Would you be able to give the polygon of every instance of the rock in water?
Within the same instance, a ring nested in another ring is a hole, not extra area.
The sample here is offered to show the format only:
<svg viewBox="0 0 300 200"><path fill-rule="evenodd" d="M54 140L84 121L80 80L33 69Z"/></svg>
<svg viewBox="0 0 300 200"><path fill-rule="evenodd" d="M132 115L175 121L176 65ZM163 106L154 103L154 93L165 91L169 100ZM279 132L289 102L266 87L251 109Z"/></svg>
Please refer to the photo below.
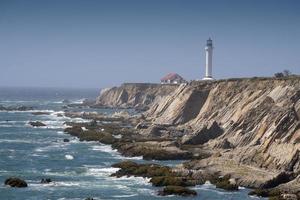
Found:
<svg viewBox="0 0 300 200"><path fill-rule="evenodd" d="M44 177L41 181L42 184L47 184L51 182L53 181L49 178L45 178L44 180Z"/></svg>
<svg viewBox="0 0 300 200"><path fill-rule="evenodd" d="M162 196L170 195L174 195L189 196L196 196L197 194L197 192L193 190L189 189L185 187L179 186L167 186L162 190L157 193Z"/></svg>
<svg viewBox="0 0 300 200"><path fill-rule="evenodd" d="M39 121L35 121L35 122L32 121L28 123L30 124L30 125L34 127L42 127L47 125Z"/></svg>
<svg viewBox="0 0 300 200"><path fill-rule="evenodd" d="M70 140L68 139L63 139L63 142L70 142Z"/></svg>
<svg viewBox="0 0 300 200"><path fill-rule="evenodd" d="M12 187L17 187L21 188L22 187L26 187L28 186L26 182L23 180L19 178L13 177L9 178L5 180L5 185L8 185Z"/></svg>

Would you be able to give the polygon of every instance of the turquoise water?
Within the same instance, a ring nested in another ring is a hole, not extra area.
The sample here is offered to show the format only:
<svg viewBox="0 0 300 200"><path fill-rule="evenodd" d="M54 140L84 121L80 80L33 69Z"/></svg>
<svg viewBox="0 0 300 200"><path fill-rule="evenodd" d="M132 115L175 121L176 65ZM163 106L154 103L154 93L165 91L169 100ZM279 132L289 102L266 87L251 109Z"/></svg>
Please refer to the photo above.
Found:
<svg viewBox="0 0 300 200"><path fill-rule="evenodd" d="M63 200L76 199L84 199L88 197L92 197L96 199L166 199L205 199L209 200L228 199L253 199L247 195L249 190L243 188L238 192L226 192L222 190L216 189L213 185L207 184L195 187L198 193L198 197L192 197L186 198L174 196L166 197L160 197L156 195L158 189L151 186L146 179L140 178L114 178L109 175L117 170L109 166L114 163L127 159L129 159L139 162L145 162L139 158L126 158L120 155L109 146L94 142L80 142L75 138L63 133L64 122L72 120L64 117L57 117L56 114L63 111L62 106L63 106L62 99L68 99L77 102L84 97L93 97L97 95L97 91L55 90L48 91L31 89L15 91L12 89L4 91L0 89L0 105L29 105L34 106L36 110L48 110L52 115L36 116L32 115L30 111L24 112L0 112L0 199L7 200L15 199L30 200L59 199ZM3 184L5 179L12 176L20 177L28 182L29 187L25 188L12 188L8 187ZM44 128L31 128L27 122L32 120L40 120L48 125ZM54 181L49 184L40 184L41 178L50 178ZM174 161L159 162L168 165L173 165L179 163ZM107 109L99 111L110 113L115 111ZM64 138L70 139L70 143L63 143Z"/></svg>

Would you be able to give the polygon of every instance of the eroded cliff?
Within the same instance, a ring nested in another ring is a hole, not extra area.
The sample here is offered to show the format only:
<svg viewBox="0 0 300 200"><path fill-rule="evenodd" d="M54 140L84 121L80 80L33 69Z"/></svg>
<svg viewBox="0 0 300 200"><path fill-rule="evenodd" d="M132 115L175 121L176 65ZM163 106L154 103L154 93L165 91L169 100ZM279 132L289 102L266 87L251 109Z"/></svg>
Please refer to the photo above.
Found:
<svg viewBox="0 0 300 200"><path fill-rule="evenodd" d="M185 134L181 139L182 145L201 145L203 149L208 149L214 152L218 152L218 156L212 157L199 161L194 161L192 166L196 169L205 167L207 165L215 166L216 170L226 171L226 163L228 164L227 169L227 173L233 173L234 169L233 164L251 166L267 170L271 172L288 171L296 173L300 172L300 156L299 152L300 144L300 77L290 77L281 79L269 78L238 79L209 82L193 82L188 85L181 86L172 94L165 97L160 101L154 104L146 113L147 118L155 124L171 126L175 125L179 129L183 129ZM252 186L257 186L257 182Z"/></svg>
<svg viewBox="0 0 300 200"><path fill-rule="evenodd" d="M145 110L149 108L151 104L158 102L164 97L172 93L179 85L163 85L159 84L141 83L124 83L119 87L115 87L102 90L99 97L97 98L96 105L99 106L111 107L128 108L136 108Z"/></svg>
<svg viewBox="0 0 300 200"><path fill-rule="evenodd" d="M282 171L292 173L293 177L298 175L300 171L300 77L294 76L282 78L264 78L234 79L214 81L195 81L185 85L135 84L126 84L102 92L97 101L98 105L115 107L150 108L144 113L145 117L135 130L144 137L154 138L173 141L176 147L192 152L195 158L199 158L186 163L186 167L195 170L208 170L217 172L224 175L229 174L241 185L255 187L263 187L271 181L274 188L278 185L284 188L285 182L279 182L276 178ZM300 178L293 178L293 185L300 185ZM290 184L285 184L290 188Z"/></svg>

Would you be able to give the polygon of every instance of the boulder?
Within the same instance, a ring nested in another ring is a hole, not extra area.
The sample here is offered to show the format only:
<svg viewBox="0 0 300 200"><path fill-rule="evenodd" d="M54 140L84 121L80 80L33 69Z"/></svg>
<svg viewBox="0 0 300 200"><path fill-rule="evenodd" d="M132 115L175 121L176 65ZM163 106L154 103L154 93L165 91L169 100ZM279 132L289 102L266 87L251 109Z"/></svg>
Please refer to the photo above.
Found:
<svg viewBox="0 0 300 200"><path fill-rule="evenodd" d="M189 196L196 196L197 194L197 192L193 190L189 189L185 187L179 186L166 186L164 189L159 191L158 194L159 195L164 196L168 195L172 195Z"/></svg>
<svg viewBox="0 0 300 200"><path fill-rule="evenodd" d="M28 123L30 124L30 125L34 127L42 127L47 125L39 121L34 121L36 122L32 121Z"/></svg>
<svg viewBox="0 0 300 200"><path fill-rule="evenodd" d="M65 138L64 140L63 138L63 142L70 142L70 140Z"/></svg>
<svg viewBox="0 0 300 200"><path fill-rule="evenodd" d="M5 185L9 185L11 187L17 187L21 188L22 187L26 187L28 186L26 182L26 181L23 180L19 178L15 177L12 177L5 180Z"/></svg>
<svg viewBox="0 0 300 200"><path fill-rule="evenodd" d="M215 184L217 188L219 188L229 191L233 191L238 190L238 185L234 183L236 183L237 182L233 179L231 179L229 175L225 175L227 176L217 177L212 177L212 179L210 181L214 184Z"/></svg>
<svg viewBox="0 0 300 200"><path fill-rule="evenodd" d="M35 115L49 115L52 113L48 112L44 112L41 111L37 112L33 112L30 114Z"/></svg>
<svg viewBox="0 0 300 200"><path fill-rule="evenodd" d="M192 182L188 180L189 179L183 177L165 176L157 176L159 177L155 177L151 178L150 182L151 182L153 186L159 187L164 186L184 186L182 187L189 186L195 186L195 182Z"/></svg>

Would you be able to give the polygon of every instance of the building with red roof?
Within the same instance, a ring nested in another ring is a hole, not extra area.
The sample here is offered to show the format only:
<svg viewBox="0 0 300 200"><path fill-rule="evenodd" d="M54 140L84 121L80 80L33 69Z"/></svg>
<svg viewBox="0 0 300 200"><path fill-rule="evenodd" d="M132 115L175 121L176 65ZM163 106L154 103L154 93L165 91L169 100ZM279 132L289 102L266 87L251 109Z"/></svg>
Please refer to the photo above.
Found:
<svg viewBox="0 0 300 200"><path fill-rule="evenodd" d="M186 80L181 77L181 76L176 73L170 73L168 74L162 78L161 79L161 84L177 84L186 83Z"/></svg>

